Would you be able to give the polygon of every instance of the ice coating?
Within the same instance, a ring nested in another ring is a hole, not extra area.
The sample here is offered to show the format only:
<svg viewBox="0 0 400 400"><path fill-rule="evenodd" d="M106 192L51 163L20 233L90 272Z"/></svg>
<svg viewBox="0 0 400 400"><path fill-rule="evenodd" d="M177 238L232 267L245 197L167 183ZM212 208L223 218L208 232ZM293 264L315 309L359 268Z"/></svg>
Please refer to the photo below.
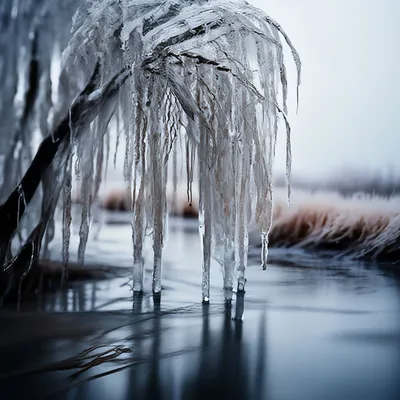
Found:
<svg viewBox="0 0 400 400"><path fill-rule="evenodd" d="M266 264L269 232L272 220L272 167L274 159L279 116L283 117L287 132L287 177L290 182L291 151L290 146L290 130L287 120L287 82L282 43L288 44L300 77L300 61L296 51L280 26L260 10L243 1L139 0L81 0L74 16L70 39L62 55L61 84L65 79L63 102L71 101L87 83L97 62L100 62L100 83L104 84L121 69L129 69L130 77L119 90L118 96L97 115L89 126L71 126L74 167L68 150L64 153L62 175L66 185L63 192L64 220L63 236L64 240L63 260L67 265L70 223L70 184L74 168L80 181L82 208L80 230L79 261L83 263L91 218L91 207L96 198L109 157L109 143L112 129L118 144L121 134L125 137L124 177L132 197L133 287L135 291L143 290L145 236L151 235L153 246L153 292L161 292L162 263L168 213L166 197L167 184L178 186L180 178L177 153L184 151L188 198L190 203L194 184L199 185L199 229L203 255L202 299L207 302L210 296L210 267L212 258L222 265L224 290L229 299L231 291L244 291L248 241L248 225L255 220L261 234L263 269ZM100 89L91 94L90 101L94 101L103 94ZM74 132L85 128L84 133Z"/></svg>
<svg viewBox="0 0 400 400"><path fill-rule="evenodd" d="M263 269L266 265L268 238L272 217L272 170L278 126L278 114L282 114L286 123L287 82L280 37L285 38L292 52L300 74L300 64L298 55L279 25L261 12L243 1L109 1L85 1L75 15L71 41L63 56L63 66L71 73L76 68L90 71L95 60L100 59L106 78L124 65L132 70L132 78L125 85L117 110L122 119L127 140L125 179L132 185L134 265L134 290L142 290L143 264L141 251L146 227L152 232L154 257L153 264L153 291L160 292L161 286L162 252L167 214L166 195L169 156L178 136L183 136L186 145L188 200L190 202L194 163L198 164L200 231L203 253L202 297L204 301L208 301L211 256L223 266L225 290L235 289L244 290L248 240L248 225L254 218L261 232ZM287 124L287 175L289 181L291 159L289 129ZM100 140L98 136L90 145L99 147ZM177 182L175 167L172 181ZM85 170L91 170L91 166L85 164Z"/></svg>
<svg viewBox="0 0 400 400"><path fill-rule="evenodd" d="M0 119L1 123L0 142L0 203L4 202L25 172L33 158L39 141L49 133L60 118L59 112L65 112L71 99L65 81L53 79L55 55L68 44L73 15L81 1L77 0L64 0L61 5L56 2L45 0L10 0L0 2ZM31 230L36 225L43 201L41 190L35 197L18 227L18 233L14 238L14 245L19 247L23 245ZM48 232L44 247L51 241L51 232ZM0 254L0 265L7 258ZM24 198L23 192L20 198Z"/></svg>

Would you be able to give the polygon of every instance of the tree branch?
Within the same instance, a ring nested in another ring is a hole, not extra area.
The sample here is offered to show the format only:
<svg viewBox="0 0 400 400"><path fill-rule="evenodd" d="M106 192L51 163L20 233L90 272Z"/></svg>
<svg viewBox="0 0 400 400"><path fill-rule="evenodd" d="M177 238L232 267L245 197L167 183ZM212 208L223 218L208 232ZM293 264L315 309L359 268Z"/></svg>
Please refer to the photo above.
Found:
<svg viewBox="0 0 400 400"><path fill-rule="evenodd" d="M66 143L71 134L71 125L78 127L83 124L88 124L98 115L106 101L118 92L119 88L124 84L129 75L129 71L123 70L114 75L106 84L98 88L100 66L99 61L96 65L90 81L74 102L68 113L64 117L61 122L53 132L43 139L36 154L22 179L4 203L0 205L0 266L0 273L8 272L12 270L14 266L19 265L17 277L10 277L8 286L15 286L16 278L25 276L39 256L42 237L47 225L46 218L41 217L39 222L31 233L26 242L17 255L5 263L6 257L11 241L26 210L34 195L55 157L62 143ZM28 261L28 269L24 268ZM10 291L9 287L6 292Z"/></svg>

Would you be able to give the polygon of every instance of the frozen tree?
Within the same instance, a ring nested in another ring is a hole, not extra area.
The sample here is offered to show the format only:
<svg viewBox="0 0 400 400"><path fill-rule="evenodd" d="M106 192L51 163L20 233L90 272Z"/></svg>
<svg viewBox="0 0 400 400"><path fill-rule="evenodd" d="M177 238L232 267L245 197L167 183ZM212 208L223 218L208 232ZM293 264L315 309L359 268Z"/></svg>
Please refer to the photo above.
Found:
<svg viewBox="0 0 400 400"><path fill-rule="evenodd" d="M58 115L69 115L66 136L50 135L52 144L59 146L42 175L42 194L36 205L42 208L39 248L44 231L51 241L54 210L60 193L64 212L63 231L64 242L63 259L67 266L71 216L72 158L81 182L82 210L80 228L79 262L83 263L91 216L90 209L96 198L108 159L110 138L123 132L126 142L124 176L132 195L133 284L135 292L143 288L143 248L146 232L150 232L153 243L153 292L161 292L162 249L164 244L167 215L166 189L170 163L177 164L177 148L184 148L189 203L197 168L200 199L199 227L203 252L203 274L202 291L203 301L208 302L211 257L219 262L223 270L224 287L228 298L233 290L244 291L248 241L248 226L254 219L260 230L262 245L262 268L266 267L269 232L272 218L272 170L280 115L285 123L287 135L287 177L289 183L291 162L290 129L287 118L287 82L282 43L287 43L297 67L299 85L300 61L297 53L286 34L277 22L244 1L193 0L87 0L63 2L63 17L55 11L56 7L52 1L42 2L43 10L55 16L55 21L43 27L43 14L28 0L21 0L14 9L2 11L3 15L15 14L13 25L21 23L21 4L25 4L31 13L32 28L24 43L34 57L52 59L47 50L38 50L37 46L42 43L37 32L48 31L52 47L64 48L66 33L58 32L57 18L67 18L68 12L80 4L73 18L71 34L62 56L62 66L57 101L49 107L49 97L36 95L34 105L39 112L31 114L43 122L31 122L14 134L20 152L16 159L4 154L1 169L4 191L10 191L26 168L22 161L22 152L32 152L31 142L37 126L42 134L53 131L61 119ZM17 218L26 202L25 188L17 184ZM14 100L10 125L14 125L18 109L15 86L5 95ZM4 269L15 269L8 245L3 248ZM37 80L49 80L50 67L37 74ZM40 255L28 237L32 257L36 259ZM178 180L177 169L172 167L174 188ZM79 107L68 108L78 94ZM23 269L22 277L32 267L31 259ZM6 111L5 100L0 100L0 112ZM5 58L0 58L0 72L5 68ZM15 60L23 62L23 56L13 54ZM3 132L0 140L6 141L10 138ZM28 90L25 97L25 109L29 101ZM24 111L17 123L23 125Z"/></svg>

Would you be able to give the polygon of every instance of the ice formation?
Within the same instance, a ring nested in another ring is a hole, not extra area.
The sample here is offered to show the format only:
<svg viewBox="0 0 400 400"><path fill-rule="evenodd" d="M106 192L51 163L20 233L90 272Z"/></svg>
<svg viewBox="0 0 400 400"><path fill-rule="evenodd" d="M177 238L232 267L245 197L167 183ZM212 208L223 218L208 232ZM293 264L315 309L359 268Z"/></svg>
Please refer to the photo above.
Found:
<svg viewBox="0 0 400 400"><path fill-rule="evenodd" d="M53 73L57 56L67 44L70 36L71 20L80 0L64 0L61 5L57 2L42 0L11 0L0 2L0 160L0 219L1 223L0 244L0 274L10 267L11 272L8 290L20 277L20 283L26 277L40 252L40 240L45 236L45 247L52 239L54 209L57 203L57 187L63 184L62 176L57 173L57 164L53 165L45 172L46 156L41 165L35 162L31 164L40 141L46 137L61 120L62 115L69 106L71 98L63 94L68 92L67 82L55 81ZM26 186L32 188L41 182L42 188L33 196L35 190L24 191ZM21 261L16 268L11 268L13 260ZM13 249L20 257L12 258ZM36 170L34 179L30 172ZM17 206L8 207L9 203ZM27 174L24 181L23 174Z"/></svg>
<svg viewBox="0 0 400 400"><path fill-rule="evenodd" d="M146 235L151 235L153 243L153 292L161 291L162 251L164 245L168 212L166 190L169 178L176 189L180 177L177 172L177 153L183 149L189 202L198 175L199 195L199 226L203 255L202 298L206 303L209 299L210 262L213 257L222 267L224 288L228 296L232 290L244 291L248 241L248 225L254 220L259 229L262 243L262 268L266 267L269 231L272 219L272 172L279 119L281 115L287 129L287 177L289 183L291 162L290 131L287 119L287 81L282 42L286 42L292 54L300 81L300 60L291 42L278 23L245 1L194 0L68 0L63 11L70 12L75 4L81 4L74 15L70 39L62 55L61 85L55 105L62 111L86 85L95 68L96 63L100 63L100 86L124 69L129 71L130 77L120 89L117 97L106 105L88 126L71 122L70 154L64 159L62 178L65 185L62 194L64 229L64 261L67 265L71 212L70 189L75 169L80 182L82 206L80 229L79 261L83 263L91 218L91 206L95 201L110 155L109 147L111 138L124 134L126 143L124 177L132 194L133 285L136 292L143 289L143 248ZM39 128L42 133L48 131L49 97L44 87L41 100L35 103L46 111L38 114L42 124ZM33 136L34 126L29 126L24 136L16 135L19 152L32 151L26 144ZM65 35L59 32L56 20L47 33L60 49L65 42ZM37 73L40 79L48 82L50 69L48 64L45 72ZM0 112L7 113L7 98L2 98ZM94 90L88 101L94 101L103 93ZM25 41L33 53L35 36ZM43 2L56 16L54 2ZM3 162L1 169L3 178L7 172L7 162ZM2 189L8 191L15 181L9 181ZM12 172L13 179L18 180L18 173ZM32 8L32 2L20 0ZM54 210L47 218L53 220ZM57 203L57 195L50 200ZM22 55L14 60L25 60ZM36 32L34 27L28 32ZM10 140L4 136L0 140Z"/></svg>

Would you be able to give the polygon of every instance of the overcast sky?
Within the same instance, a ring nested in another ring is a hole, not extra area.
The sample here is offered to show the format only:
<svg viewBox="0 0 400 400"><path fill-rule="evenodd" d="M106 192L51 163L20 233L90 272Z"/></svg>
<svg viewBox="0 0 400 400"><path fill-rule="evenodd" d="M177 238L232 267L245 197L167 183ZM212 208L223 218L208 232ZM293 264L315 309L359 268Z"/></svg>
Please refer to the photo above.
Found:
<svg viewBox="0 0 400 400"><path fill-rule="evenodd" d="M248 0L254 5L262 9L281 24L290 37L301 56L303 67L299 114L295 115L295 103L289 111L293 127L293 170L295 175L324 176L348 166L370 170L379 169L384 170L391 166L400 174L400 76L399 72L400 52L400 0ZM284 169L283 143L278 151L277 168ZM291 93L295 95L295 73L291 67ZM286 64L293 64L287 56Z"/></svg>

